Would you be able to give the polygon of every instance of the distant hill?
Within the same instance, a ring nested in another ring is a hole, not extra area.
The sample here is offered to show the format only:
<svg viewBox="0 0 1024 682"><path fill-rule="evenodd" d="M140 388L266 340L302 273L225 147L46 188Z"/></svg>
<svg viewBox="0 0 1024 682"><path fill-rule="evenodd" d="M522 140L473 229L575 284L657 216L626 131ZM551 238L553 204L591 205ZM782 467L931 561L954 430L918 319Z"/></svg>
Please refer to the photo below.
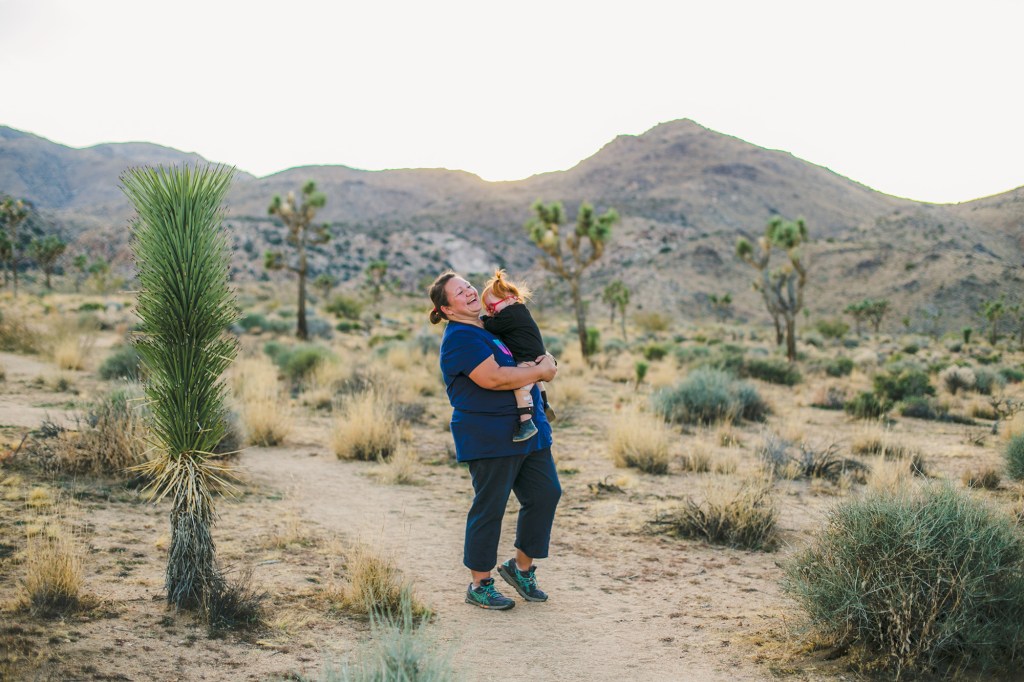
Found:
<svg viewBox="0 0 1024 682"><path fill-rule="evenodd" d="M1000 292L1017 295L1024 252L1024 188L960 205L935 205L891 197L787 153L761 148L685 120L660 124L640 136L621 135L571 169L512 182L487 182L467 172L436 169L365 171L338 165L292 168L260 179L240 172L226 202L235 248L235 277L263 277L262 252L282 239L282 231L268 219L266 209L273 194L298 190L307 179L315 179L329 201L318 217L331 223L335 238L312 254L314 272L331 272L354 287L369 260L383 258L403 286L413 289L446 266L474 275L502 265L542 286L545 274L535 267L537 253L521 229L533 200L562 200L573 217L580 202L589 200L601 210L614 206L622 217L607 255L591 271L593 299L602 285L617 276L632 286L638 307L697 317L707 316L707 295L733 292L738 316L763 316L759 300L750 290L751 271L732 255L737 236L756 237L773 215L806 219L814 243L808 248L812 283L806 302L816 316L838 314L853 299L867 296L891 298L896 308L890 324L907 314L917 329L936 320L948 327L970 322L979 302ZM82 248L98 249L124 263L130 208L118 187L118 174L129 165L204 163L200 156L146 143L107 144L76 150L15 129L0 127L0 192L30 199Z"/></svg>

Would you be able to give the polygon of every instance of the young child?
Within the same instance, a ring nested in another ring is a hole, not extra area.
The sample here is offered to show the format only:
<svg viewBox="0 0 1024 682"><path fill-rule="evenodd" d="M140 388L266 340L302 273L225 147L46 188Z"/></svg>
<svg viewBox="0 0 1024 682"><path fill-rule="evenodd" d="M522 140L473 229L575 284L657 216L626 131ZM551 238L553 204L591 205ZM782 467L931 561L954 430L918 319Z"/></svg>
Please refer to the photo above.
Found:
<svg viewBox="0 0 1024 682"><path fill-rule="evenodd" d="M497 269L491 279L487 281L480 297L489 315L482 318L486 330L500 337L519 365L532 365L538 358L546 353L540 331L525 303L530 297L530 291L523 285L508 281L503 269ZM531 392L533 383L514 391L521 420L513 437L514 442L527 440L536 434L537 429L532 419L534 408ZM550 422L556 417L548 402L544 382L538 382L546 415Z"/></svg>

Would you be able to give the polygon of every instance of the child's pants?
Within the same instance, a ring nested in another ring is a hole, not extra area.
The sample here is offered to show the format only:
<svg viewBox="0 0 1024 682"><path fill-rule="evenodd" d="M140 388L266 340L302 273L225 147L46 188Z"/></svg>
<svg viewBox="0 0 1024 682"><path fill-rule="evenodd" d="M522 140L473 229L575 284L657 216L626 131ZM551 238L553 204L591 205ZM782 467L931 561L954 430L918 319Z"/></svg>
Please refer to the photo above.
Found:
<svg viewBox="0 0 1024 682"><path fill-rule="evenodd" d="M552 524L561 489L549 447L523 455L472 460L468 462L475 494L467 519L463 564L471 570L483 572L490 571L497 563L497 553L503 517L510 492L514 492L521 505L518 516L515 546L531 558L547 558Z"/></svg>

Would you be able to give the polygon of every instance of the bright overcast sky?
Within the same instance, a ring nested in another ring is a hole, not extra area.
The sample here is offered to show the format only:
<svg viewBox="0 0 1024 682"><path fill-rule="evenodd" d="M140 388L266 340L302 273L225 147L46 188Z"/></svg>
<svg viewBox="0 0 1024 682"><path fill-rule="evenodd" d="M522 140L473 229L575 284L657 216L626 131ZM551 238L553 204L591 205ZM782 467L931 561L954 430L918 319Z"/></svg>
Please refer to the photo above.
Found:
<svg viewBox="0 0 1024 682"><path fill-rule="evenodd" d="M195 152L261 176L303 164L341 164L358 168L439 167L468 170L490 180L523 178L535 173L569 168L619 134L638 134L663 121L685 118L764 147L784 150L884 192L926 201L955 203L1024 186L1024 95L1021 90L1024 0L747 1L549 0L316 1L196 0L0 0L0 122L77 148L103 142L143 140Z"/></svg>

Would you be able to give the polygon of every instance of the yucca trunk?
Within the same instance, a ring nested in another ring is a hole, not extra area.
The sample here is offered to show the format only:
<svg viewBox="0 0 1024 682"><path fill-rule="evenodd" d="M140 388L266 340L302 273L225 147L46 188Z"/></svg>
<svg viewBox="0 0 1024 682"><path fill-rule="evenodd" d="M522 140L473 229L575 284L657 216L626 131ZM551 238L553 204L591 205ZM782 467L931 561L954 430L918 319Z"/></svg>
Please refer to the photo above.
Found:
<svg viewBox="0 0 1024 682"><path fill-rule="evenodd" d="M229 254L220 206L234 171L219 166L200 168L144 168L128 170L122 177L123 189L139 213L133 227L133 246L140 284L137 313L141 320L140 333L133 339L148 377L145 386L157 456L139 469L149 476L156 499L171 497L171 537L165 583L168 602L179 608L205 608L211 595L223 586L210 531L215 518L213 497L226 483L229 472L212 452L225 433L225 388L221 376L236 355L236 342L226 334L226 328L238 318L238 310L228 282Z"/></svg>

